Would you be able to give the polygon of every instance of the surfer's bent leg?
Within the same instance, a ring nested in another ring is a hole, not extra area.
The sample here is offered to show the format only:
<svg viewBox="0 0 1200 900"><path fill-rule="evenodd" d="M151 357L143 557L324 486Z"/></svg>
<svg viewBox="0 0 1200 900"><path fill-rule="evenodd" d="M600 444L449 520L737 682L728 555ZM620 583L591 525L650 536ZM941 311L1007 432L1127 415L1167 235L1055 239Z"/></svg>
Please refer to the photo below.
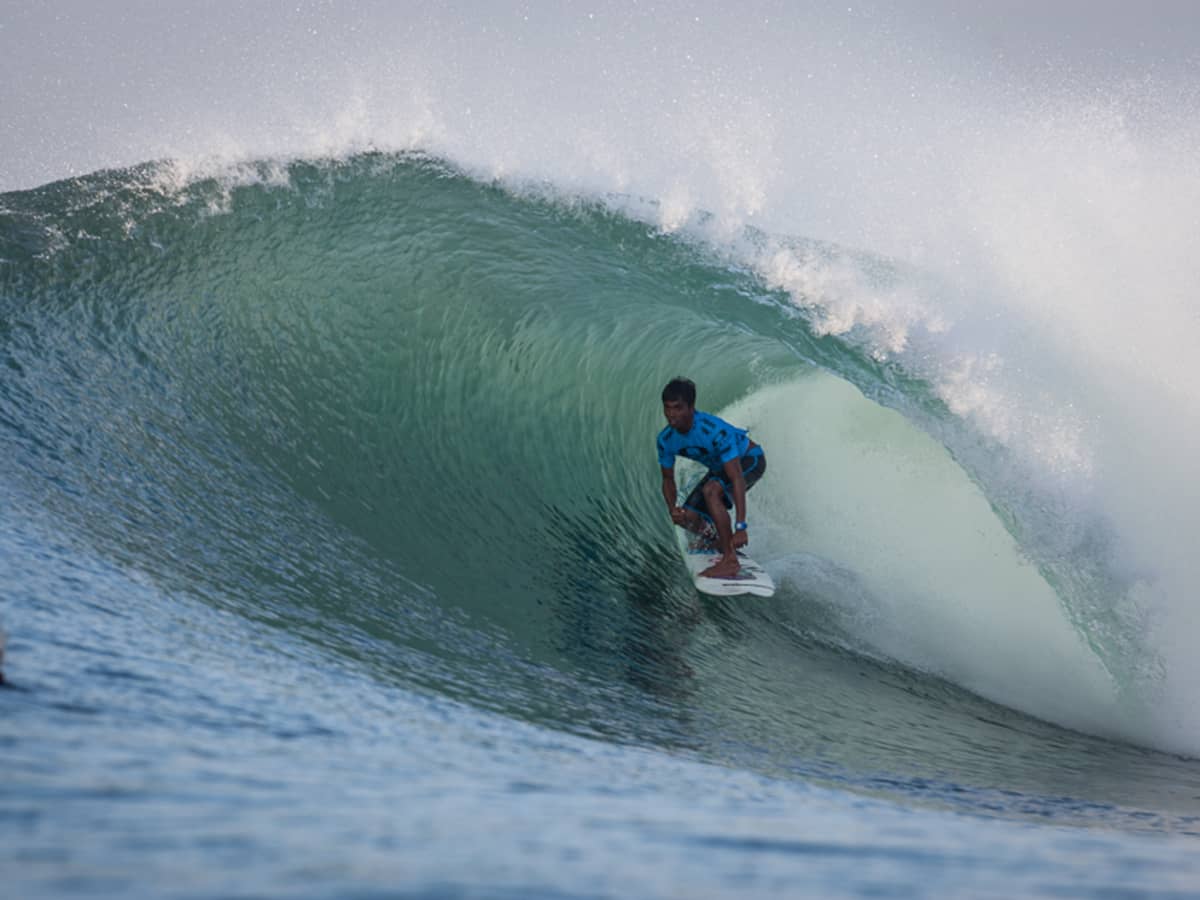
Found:
<svg viewBox="0 0 1200 900"><path fill-rule="evenodd" d="M696 490L701 492L710 517L717 532L717 544L723 557L703 574L717 577L731 577L737 574L740 564L733 546L733 532L729 509L733 508L732 486L722 472L711 472ZM740 461L745 487L747 491L762 477L766 469L765 453L757 446L751 453L743 457ZM690 495L689 502L694 498Z"/></svg>
<svg viewBox="0 0 1200 900"><path fill-rule="evenodd" d="M732 542L732 525L729 512L725 505L727 500L726 490L721 480L714 478L703 483L704 498L707 504L709 515L717 531L717 543L722 555L721 563L711 568L731 567L735 575L738 565Z"/></svg>
<svg viewBox="0 0 1200 900"><path fill-rule="evenodd" d="M682 505L685 517L684 527L689 531L699 535L711 543L715 544L717 540L717 533L707 511L707 502L704 492L705 486L710 479L706 478L692 490Z"/></svg>
<svg viewBox="0 0 1200 900"><path fill-rule="evenodd" d="M733 545L731 520L728 512L724 505L726 495L722 484L715 479L704 485L704 495L717 531L717 547L721 555L719 559L701 573L701 576L713 578L735 578L740 570L740 564Z"/></svg>

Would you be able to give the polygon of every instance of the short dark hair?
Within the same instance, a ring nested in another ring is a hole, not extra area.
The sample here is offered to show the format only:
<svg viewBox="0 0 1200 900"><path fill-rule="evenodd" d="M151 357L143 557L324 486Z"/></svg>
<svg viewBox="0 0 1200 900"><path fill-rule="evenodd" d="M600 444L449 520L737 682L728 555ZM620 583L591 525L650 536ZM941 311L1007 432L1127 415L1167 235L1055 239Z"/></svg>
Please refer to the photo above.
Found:
<svg viewBox="0 0 1200 900"><path fill-rule="evenodd" d="M696 385L689 379L679 376L672 379L664 388L662 392L662 399L664 403L673 401L682 400L690 407L695 407Z"/></svg>

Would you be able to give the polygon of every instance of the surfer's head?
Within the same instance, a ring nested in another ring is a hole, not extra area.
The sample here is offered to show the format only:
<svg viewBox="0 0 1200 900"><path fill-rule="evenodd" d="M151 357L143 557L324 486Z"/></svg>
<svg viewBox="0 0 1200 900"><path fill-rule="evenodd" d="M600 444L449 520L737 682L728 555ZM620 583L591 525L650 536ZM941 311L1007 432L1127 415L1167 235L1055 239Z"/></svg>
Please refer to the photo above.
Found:
<svg viewBox="0 0 1200 900"><path fill-rule="evenodd" d="M691 380L681 377L676 377L665 386L662 392L663 411L669 425L678 432L685 433L690 430L693 420L696 392L695 384Z"/></svg>

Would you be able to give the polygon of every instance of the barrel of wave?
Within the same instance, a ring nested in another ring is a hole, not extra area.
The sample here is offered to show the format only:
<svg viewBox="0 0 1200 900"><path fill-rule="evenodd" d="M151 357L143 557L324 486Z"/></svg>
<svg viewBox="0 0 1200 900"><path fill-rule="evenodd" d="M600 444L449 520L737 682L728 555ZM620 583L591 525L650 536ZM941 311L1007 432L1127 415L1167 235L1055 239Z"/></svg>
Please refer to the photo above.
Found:
<svg viewBox="0 0 1200 900"><path fill-rule="evenodd" d="M1064 614L1055 592L1021 551L980 490L942 446L902 416L871 401L850 384L819 371L794 382L759 389L720 413L723 417L749 429L771 458L771 472L750 496L750 516L756 523L754 553L781 582L781 596L819 607L822 620L831 621L859 647L944 678L996 702L1066 726L1098 734L1116 736L1117 694L1106 670Z"/></svg>

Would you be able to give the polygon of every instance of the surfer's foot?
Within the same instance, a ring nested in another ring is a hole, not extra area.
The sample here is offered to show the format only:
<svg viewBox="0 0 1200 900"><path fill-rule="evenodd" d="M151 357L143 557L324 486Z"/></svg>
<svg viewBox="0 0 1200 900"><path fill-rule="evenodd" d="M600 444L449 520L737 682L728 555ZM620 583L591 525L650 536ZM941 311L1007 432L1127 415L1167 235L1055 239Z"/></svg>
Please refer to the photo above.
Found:
<svg viewBox="0 0 1200 900"><path fill-rule="evenodd" d="M724 557L724 556L714 564L700 573L701 577L716 578L733 578L737 576L740 570L740 564L736 557Z"/></svg>

